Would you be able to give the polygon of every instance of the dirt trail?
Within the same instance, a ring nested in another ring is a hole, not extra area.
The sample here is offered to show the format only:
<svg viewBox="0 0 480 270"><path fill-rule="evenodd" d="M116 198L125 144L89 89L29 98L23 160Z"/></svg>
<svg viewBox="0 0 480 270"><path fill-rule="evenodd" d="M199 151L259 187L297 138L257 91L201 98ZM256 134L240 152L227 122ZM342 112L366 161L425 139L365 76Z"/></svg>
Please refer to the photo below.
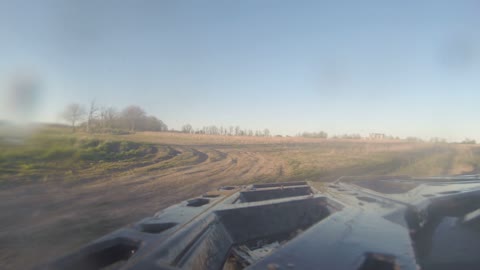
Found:
<svg viewBox="0 0 480 270"><path fill-rule="evenodd" d="M281 165L281 161L266 157L261 154L237 149L216 149L209 147L197 147L169 146L168 154L157 158L152 163L136 168L130 168L123 172L112 172L114 176L95 179L87 182L65 183L41 183L11 187L0 191L1 202L0 207L0 249L2 269L28 269L51 258L64 254L102 235L139 219L153 214L160 209L189 197L195 196L221 185L246 183L257 177L265 175L275 175L275 168Z"/></svg>

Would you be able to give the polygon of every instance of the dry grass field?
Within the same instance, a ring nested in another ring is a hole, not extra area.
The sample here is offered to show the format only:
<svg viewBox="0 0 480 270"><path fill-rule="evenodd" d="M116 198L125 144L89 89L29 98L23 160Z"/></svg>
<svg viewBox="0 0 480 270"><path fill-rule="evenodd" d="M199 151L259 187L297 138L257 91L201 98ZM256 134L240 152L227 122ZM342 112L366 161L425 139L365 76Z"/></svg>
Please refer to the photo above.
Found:
<svg viewBox="0 0 480 270"><path fill-rule="evenodd" d="M70 134L68 130L60 128L49 128L38 132L19 144L2 143L0 157L0 269L28 269L38 264L67 253L90 241L127 224L136 221L168 206L222 185L241 185L260 182L306 180L323 182L333 180L342 176L389 175L431 176L476 173L480 164L480 148L474 145L415 143L392 141L337 140L271 137L267 138L251 137L235 137L146 132L127 135L110 135Z"/></svg>

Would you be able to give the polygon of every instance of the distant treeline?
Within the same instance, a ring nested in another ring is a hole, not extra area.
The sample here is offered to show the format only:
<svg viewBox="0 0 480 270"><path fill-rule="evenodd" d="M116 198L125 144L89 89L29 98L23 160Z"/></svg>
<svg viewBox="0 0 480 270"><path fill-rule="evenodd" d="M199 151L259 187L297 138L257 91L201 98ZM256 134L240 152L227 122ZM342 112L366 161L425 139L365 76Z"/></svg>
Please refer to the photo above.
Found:
<svg viewBox="0 0 480 270"><path fill-rule="evenodd" d="M318 132L304 132L300 134L296 135L298 136L301 136L307 138L328 138L328 134L325 132L322 131Z"/></svg>
<svg viewBox="0 0 480 270"><path fill-rule="evenodd" d="M73 131L80 128L88 132L110 133L119 134L140 131L165 131L178 132L190 134L198 134L232 136L284 137L280 135L272 135L268 128L261 130L244 129L239 126L228 126L228 127L212 125L195 128L190 124L183 125L180 130L168 129L168 126L161 120L153 116L146 114L145 110L138 106L134 105L129 106L119 111L112 107L101 106L97 105L95 101L92 101L87 108L81 104L75 103L69 104L62 113L62 118L70 123ZM401 140L411 142L426 142L422 139L417 137L407 137L402 139L381 133L372 133L365 137L358 134L350 134L334 135L329 138L336 139L361 140L363 139L372 140ZM322 130L317 132L308 132L298 133L296 137L328 139L329 135ZM434 137L429 140L430 143L446 143L446 139ZM475 140L468 138L459 143L466 144L476 144Z"/></svg>
<svg viewBox="0 0 480 270"><path fill-rule="evenodd" d="M82 105L75 103L69 104L64 110L62 114L63 119L70 123L70 124L74 133L78 126L88 132L98 132L121 133L127 131L168 131L167 125L162 121L154 116L149 116L141 107L133 105L127 107L119 111L112 107L98 106L93 100L87 109Z"/></svg>
<svg viewBox="0 0 480 270"><path fill-rule="evenodd" d="M238 126L234 126L224 127L222 126L218 127L214 125L206 126L200 128L194 129L191 124L187 124L182 126L180 132L184 133L195 134L221 135L228 136L252 136L267 137L271 136L270 129L259 130L243 129Z"/></svg>

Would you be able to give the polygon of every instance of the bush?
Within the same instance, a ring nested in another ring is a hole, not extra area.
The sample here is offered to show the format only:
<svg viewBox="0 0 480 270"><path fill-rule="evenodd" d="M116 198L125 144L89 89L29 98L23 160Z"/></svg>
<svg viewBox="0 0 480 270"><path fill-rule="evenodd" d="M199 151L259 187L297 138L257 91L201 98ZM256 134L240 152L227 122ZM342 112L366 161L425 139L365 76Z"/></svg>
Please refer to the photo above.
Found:
<svg viewBox="0 0 480 270"><path fill-rule="evenodd" d="M129 141L122 141L120 144L120 150L123 151L135 150L139 148L140 144Z"/></svg>
<svg viewBox="0 0 480 270"><path fill-rule="evenodd" d="M98 146L98 149L107 153L115 153L120 151L120 142L116 141L105 141Z"/></svg>
<svg viewBox="0 0 480 270"><path fill-rule="evenodd" d="M82 140L80 143L80 147L83 148L87 148L96 147L100 144L100 140L96 139L92 139L88 140Z"/></svg>
<svg viewBox="0 0 480 270"><path fill-rule="evenodd" d="M92 148L85 150L78 153L78 157L80 160L87 161L97 161L102 159L105 155L105 153L104 152L100 152Z"/></svg>
<svg viewBox="0 0 480 270"><path fill-rule="evenodd" d="M50 149L47 151L42 155L42 159L44 159L48 161L53 160L58 160L70 158L76 153L75 149L69 148L53 148L55 149Z"/></svg>

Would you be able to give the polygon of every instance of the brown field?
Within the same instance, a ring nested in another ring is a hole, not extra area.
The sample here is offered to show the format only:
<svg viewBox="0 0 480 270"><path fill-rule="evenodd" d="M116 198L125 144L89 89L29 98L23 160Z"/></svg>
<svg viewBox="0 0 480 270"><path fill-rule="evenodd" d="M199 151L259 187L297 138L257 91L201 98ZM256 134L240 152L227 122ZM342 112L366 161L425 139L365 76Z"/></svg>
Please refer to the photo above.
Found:
<svg viewBox="0 0 480 270"><path fill-rule="evenodd" d="M0 257L2 269L27 269L73 250L90 241L127 224L136 221L168 206L222 185L240 185L257 182L304 180L317 181L332 181L341 176L397 175L425 176L476 173L480 162L480 148L474 145L414 143L398 141L361 141L290 138L277 138L235 137L146 132L129 135L95 135L102 140L114 140L140 142L155 150L141 158L116 161L89 162L79 167L55 167L55 163L35 165L21 164L25 170L18 173L7 167L0 167ZM54 131L49 135L53 141L64 132ZM77 138L91 139L94 135L76 134Z"/></svg>

